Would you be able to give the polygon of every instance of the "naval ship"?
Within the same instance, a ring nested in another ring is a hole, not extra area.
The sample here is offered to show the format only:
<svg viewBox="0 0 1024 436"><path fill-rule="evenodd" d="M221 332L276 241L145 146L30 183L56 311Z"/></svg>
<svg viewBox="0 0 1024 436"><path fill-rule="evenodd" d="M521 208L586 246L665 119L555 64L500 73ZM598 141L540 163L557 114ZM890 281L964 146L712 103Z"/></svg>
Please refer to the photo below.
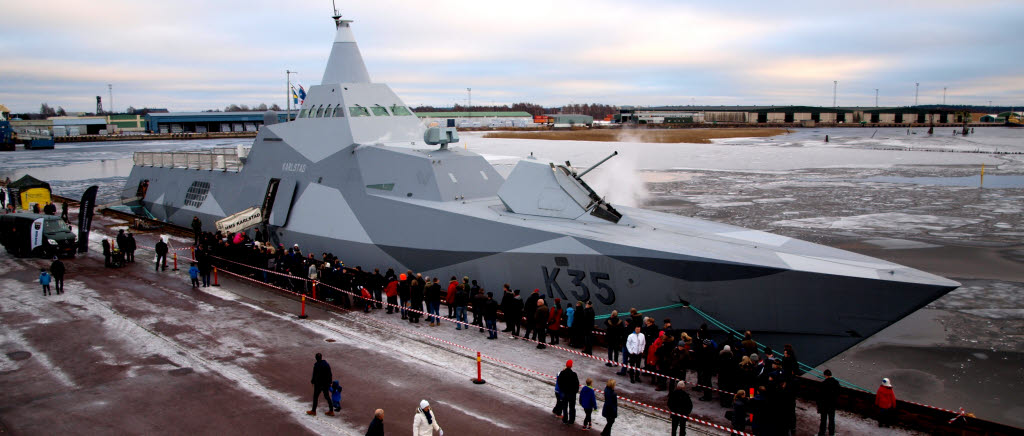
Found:
<svg viewBox="0 0 1024 436"><path fill-rule="evenodd" d="M297 244L308 253L332 252L350 266L416 271L430 277L471 276L488 290L499 291L504 282L524 291L524 298L535 289L568 305L580 300L592 300L598 313L674 306L647 313L657 319L672 318L677 327L694 328L705 320L678 303L685 302L735 329L754 331L759 341L776 349L792 343L803 363L816 366L960 286L957 282L893 263L779 235L704 220L609 204L583 181L584 171L527 157L520 160L505 178L480 154L448 145L459 140L453 127L425 126L386 84L371 82L348 20L335 13L336 36L320 85L312 86L294 121L264 124L250 147L193 152L137 153L126 187L155 218L186 227L196 215L207 225L242 213L240 221L263 226L274 243Z"/></svg>

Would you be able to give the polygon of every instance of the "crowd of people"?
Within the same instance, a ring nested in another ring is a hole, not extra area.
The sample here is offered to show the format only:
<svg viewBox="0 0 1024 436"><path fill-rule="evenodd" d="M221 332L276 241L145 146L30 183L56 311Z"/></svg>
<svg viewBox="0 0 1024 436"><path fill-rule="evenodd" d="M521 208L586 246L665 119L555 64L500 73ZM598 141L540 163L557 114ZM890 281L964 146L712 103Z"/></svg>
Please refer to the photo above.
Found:
<svg viewBox="0 0 1024 436"><path fill-rule="evenodd" d="M498 333L507 333L511 339L528 338L540 349L565 341L585 354L593 354L597 317L591 301L564 302L559 298L549 299L536 288L524 299L521 291L505 283L499 299L468 276L448 278L444 287L439 277L429 277L409 270L399 274L392 269L367 271L360 266L350 267L331 253L304 253L297 243L290 247L268 243L259 229L251 240L245 232L231 235L202 231L195 225L198 271L206 287L211 266L226 268L298 293L312 294L314 282L319 284L317 298L345 307L366 311L383 309L415 324L423 317L430 327L441 326L440 306L447 306L447 319L452 319L456 330L476 329L491 339L498 339ZM668 391L670 404L689 404L689 395L676 393L689 373L695 373L701 401L718 401L734 429L765 436L795 433L797 386L794 379L801 374L795 349L787 344L779 357L771 348L758 346L749 330L742 339L711 334L706 324L690 331L675 328L667 317L659 324L633 307L624 317L614 310L602 323L609 367L622 366L617 375L628 377L631 383L651 383L657 391ZM837 390L824 389L817 406L821 415L821 434L835 434L834 414ZM571 421L575 412L568 411L558 415ZM692 406L676 408L688 415ZM506 324L498 331L499 318ZM825 383L836 380L829 375ZM681 421L675 425L685 431ZM560 407L573 410L559 401Z"/></svg>

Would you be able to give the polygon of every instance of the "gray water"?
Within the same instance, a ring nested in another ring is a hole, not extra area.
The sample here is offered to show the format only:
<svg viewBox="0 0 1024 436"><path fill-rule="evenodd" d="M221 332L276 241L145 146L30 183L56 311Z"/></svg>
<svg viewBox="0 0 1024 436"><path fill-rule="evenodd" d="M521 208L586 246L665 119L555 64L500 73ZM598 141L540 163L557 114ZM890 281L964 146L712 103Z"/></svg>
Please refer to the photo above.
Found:
<svg viewBox="0 0 1024 436"><path fill-rule="evenodd" d="M986 175L983 179L979 176L948 177L912 177L890 176L875 176L862 180L866 181L892 183L903 183L921 185L944 186L958 186L992 188L1024 188L1024 175Z"/></svg>

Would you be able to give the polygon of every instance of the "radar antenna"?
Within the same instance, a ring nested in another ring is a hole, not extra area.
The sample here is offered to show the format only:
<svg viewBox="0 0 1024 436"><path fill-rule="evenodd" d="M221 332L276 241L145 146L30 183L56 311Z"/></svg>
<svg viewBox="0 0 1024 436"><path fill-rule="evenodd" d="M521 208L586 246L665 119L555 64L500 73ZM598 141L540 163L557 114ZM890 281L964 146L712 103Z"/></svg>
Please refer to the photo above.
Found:
<svg viewBox="0 0 1024 436"><path fill-rule="evenodd" d="M332 0L332 5L334 13L332 17L336 23L336 26L339 27L341 26L341 16L340 12L336 6L336 4L335 0Z"/></svg>

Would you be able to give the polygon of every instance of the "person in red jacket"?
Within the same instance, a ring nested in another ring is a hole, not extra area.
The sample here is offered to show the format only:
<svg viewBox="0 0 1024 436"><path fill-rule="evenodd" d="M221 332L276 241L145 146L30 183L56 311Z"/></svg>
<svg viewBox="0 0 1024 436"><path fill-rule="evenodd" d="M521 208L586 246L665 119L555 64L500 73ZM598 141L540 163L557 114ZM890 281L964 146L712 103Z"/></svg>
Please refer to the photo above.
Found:
<svg viewBox="0 0 1024 436"><path fill-rule="evenodd" d="M446 296L445 301L448 307L448 318L454 318L455 314L455 304L454 306L456 290L459 284L458 279L453 275L447 288Z"/></svg>
<svg viewBox="0 0 1024 436"><path fill-rule="evenodd" d="M388 307L386 313L390 314L397 309L395 309L398 305L398 282L395 277L391 276L389 281L385 287L384 291L387 299Z"/></svg>
<svg viewBox="0 0 1024 436"><path fill-rule="evenodd" d="M880 386L876 394L875 404L879 409L879 413L877 418L879 427L890 427L895 416L896 400L891 382L888 378L883 378Z"/></svg>
<svg viewBox="0 0 1024 436"><path fill-rule="evenodd" d="M550 310L547 322L548 324L548 330L551 337L549 344L555 345L559 344L559 340L560 326L562 321L563 311L560 298L555 298L555 304Z"/></svg>

